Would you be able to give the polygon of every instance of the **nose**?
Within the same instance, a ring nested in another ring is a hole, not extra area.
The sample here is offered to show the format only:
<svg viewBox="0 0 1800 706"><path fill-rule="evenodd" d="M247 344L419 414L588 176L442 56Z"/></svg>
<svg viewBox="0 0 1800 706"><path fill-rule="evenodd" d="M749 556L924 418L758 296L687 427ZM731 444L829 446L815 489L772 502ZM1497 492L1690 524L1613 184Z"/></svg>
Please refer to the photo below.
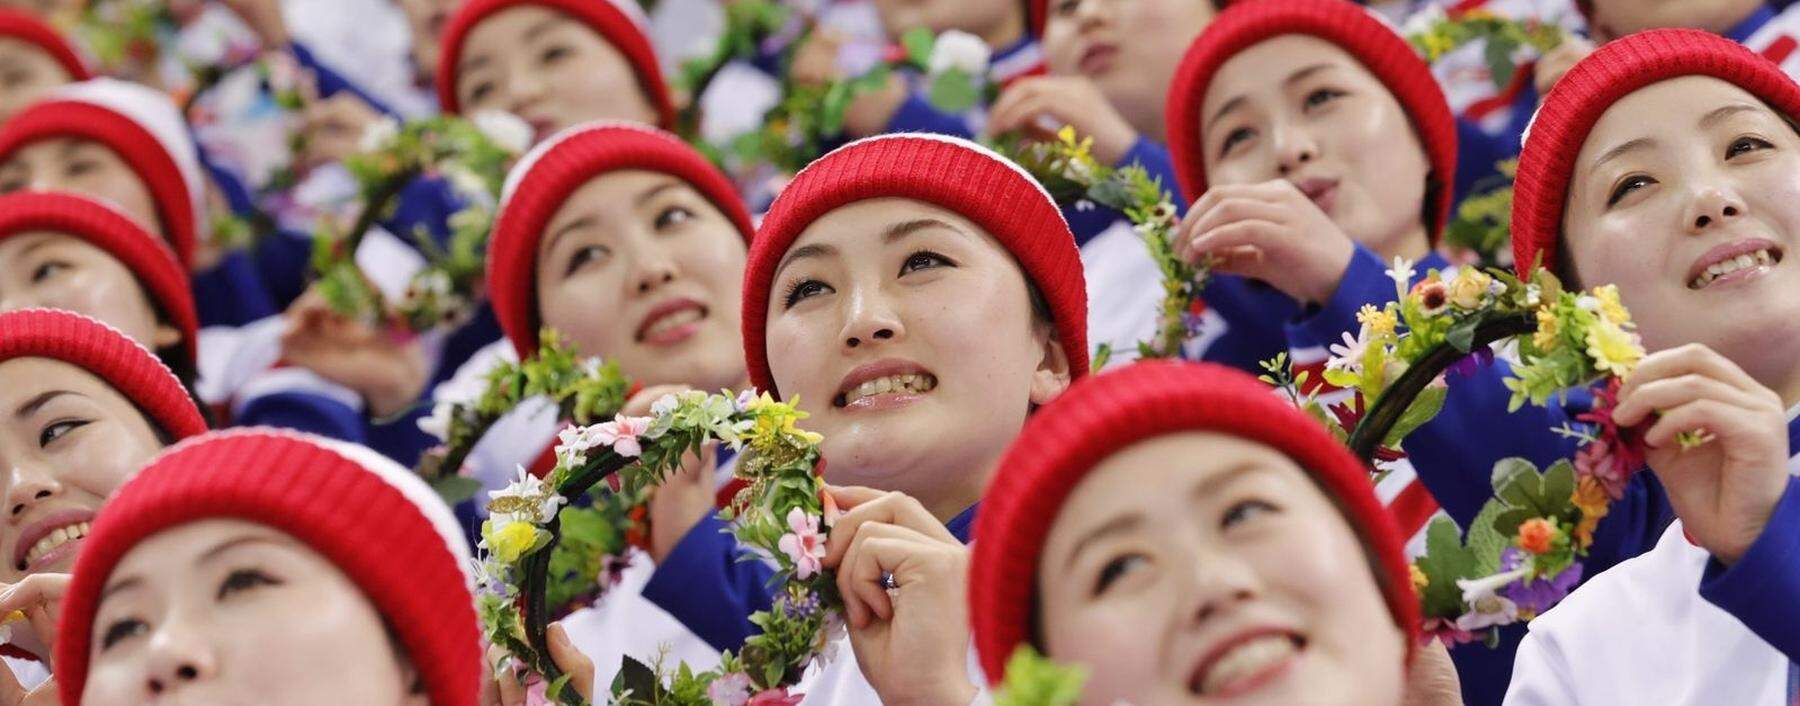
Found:
<svg viewBox="0 0 1800 706"><path fill-rule="evenodd" d="M1309 131L1290 125L1278 127L1275 131L1275 145L1278 176L1287 177L1318 157L1318 146Z"/></svg>
<svg viewBox="0 0 1800 706"><path fill-rule="evenodd" d="M1745 205L1733 192L1713 186L1708 186L1697 190L1690 202L1683 221L1688 225L1689 234L1700 234L1716 228L1730 220L1734 220L1745 212Z"/></svg>
<svg viewBox="0 0 1800 706"><path fill-rule="evenodd" d="M509 98L509 110L518 115L529 115L527 109L539 101L542 97L545 87L535 68L522 63L507 74L507 84L504 88L506 94Z"/></svg>
<svg viewBox="0 0 1800 706"><path fill-rule="evenodd" d="M17 523L34 506L60 494L63 489L61 485L51 473L35 464L15 464L8 473L8 486L6 500L9 510L8 522Z"/></svg>
<svg viewBox="0 0 1800 706"><path fill-rule="evenodd" d="M1079 0L1074 12L1078 28L1084 32L1100 27L1108 17L1104 5L1108 5L1107 0Z"/></svg>
<svg viewBox="0 0 1800 706"><path fill-rule="evenodd" d="M171 613L166 623L156 628L149 642L145 679L146 694L156 696L175 693L187 686L212 677L216 672L216 661L211 648L203 636L189 626L179 613Z"/></svg>
<svg viewBox="0 0 1800 706"><path fill-rule="evenodd" d="M1191 552L1186 560L1192 562L1186 573L1189 578L1192 598L1188 612L1193 625L1201 625L1222 614L1228 613L1236 607L1257 597L1259 583L1255 569L1250 562L1229 552Z"/></svg>
<svg viewBox="0 0 1800 706"><path fill-rule="evenodd" d="M850 309L846 317L842 336L846 349L853 349L879 341L888 341L900 338L905 331L900 317L885 295L878 291L869 291L858 289L847 299Z"/></svg>
<svg viewBox="0 0 1800 706"><path fill-rule="evenodd" d="M673 259L667 256L655 243L638 243L633 279L634 291L639 295L651 294L676 280L678 269Z"/></svg>

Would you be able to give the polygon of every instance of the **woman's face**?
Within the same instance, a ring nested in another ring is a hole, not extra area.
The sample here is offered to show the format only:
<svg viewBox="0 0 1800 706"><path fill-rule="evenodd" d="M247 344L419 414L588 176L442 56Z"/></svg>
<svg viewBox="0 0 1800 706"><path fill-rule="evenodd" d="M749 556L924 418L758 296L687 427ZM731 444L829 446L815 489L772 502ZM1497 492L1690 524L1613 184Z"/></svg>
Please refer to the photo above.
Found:
<svg viewBox="0 0 1800 706"><path fill-rule="evenodd" d="M181 332L162 322L146 292L128 267L105 251L78 237L46 231L20 234L0 240L0 312L31 308L63 309L83 314L108 324L148 348L156 350L180 343Z"/></svg>
<svg viewBox="0 0 1800 706"><path fill-rule="evenodd" d="M1577 154L1563 224L1568 253L1583 287L1616 284L1650 351L1700 342L1732 359L1769 386L1787 378L1794 367L1791 344L1800 339L1800 271L1784 259L1800 231L1800 141L1792 127L1755 97L1728 83L1708 77L1683 77L1654 84L1621 98L1602 115Z"/></svg>
<svg viewBox="0 0 1800 706"><path fill-rule="evenodd" d="M617 49L587 25L548 7L525 5L498 12L481 21L467 36L456 75L455 91L464 115L474 115L486 109L510 112L532 125L537 141L573 124L597 120L620 120L655 125L658 116L627 59Z"/></svg>
<svg viewBox="0 0 1800 706"><path fill-rule="evenodd" d="M1038 573L1040 633L1047 655L1059 662L1087 667L1091 675L1084 692L1083 704L1281 704L1394 706L1402 695L1406 638L1391 618L1365 552L1349 524L1304 470L1282 452L1255 442L1213 432L1183 432L1141 441L1103 460L1073 490L1047 536Z"/></svg>
<svg viewBox="0 0 1800 706"><path fill-rule="evenodd" d="M242 520L212 519L181 525L152 535L127 552L108 578L94 620L89 674L81 706L107 706L154 703L189 704L255 703L276 706L332 706L348 704L425 706L430 702L416 685L416 673L383 624L382 615L351 580L323 556L283 532Z"/></svg>
<svg viewBox="0 0 1800 706"><path fill-rule="evenodd" d="M1024 31L1024 6L1016 0L874 0L874 5L883 27L890 37L897 39L913 29L923 27L936 34L957 30L970 33L989 41L996 36L1009 34L1016 37Z"/></svg>
<svg viewBox="0 0 1800 706"><path fill-rule="evenodd" d="M1203 99L1201 140L1208 181L1213 185L1258 183L1278 179L1288 180L1320 207L1346 234L1380 254L1422 255L1429 242L1422 219L1428 158L1400 104L1378 79L1346 52L1327 41L1307 35L1285 35L1260 42L1234 55L1219 68Z"/></svg>
<svg viewBox="0 0 1800 706"><path fill-rule="evenodd" d="M1163 117L1168 88L1185 50L1216 14L1210 0L1053 0L1049 5L1042 42L1049 70L1053 75L1083 76L1093 81L1110 103L1139 131L1150 133L1152 139L1163 140Z"/></svg>
<svg viewBox="0 0 1800 706"><path fill-rule="evenodd" d="M153 428L132 403L93 374L66 362L42 358L17 358L0 363L0 419L8 420L0 428L0 485L7 509L0 541L0 556L4 557L0 583L12 584L35 572L70 572L90 522L107 496L164 447Z"/></svg>
<svg viewBox="0 0 1800 706"><path fill-rule="evenodd" d="M568 336L581 352L618 362L623 370L644 384L684 384L705 390L741 387L745 378L740 320L742 282L747 250L740 232L720 210L681 179L656 172L634 170L614 172L595 178L572 193L550 220L540 240L535 279L538 309L545 324Z"/></svg>
<svg viewBox="0 0 1800 706"><path fill-rule="evenodd" d="M399 0L398 4L406 18L410 34L410 53L416 70L423 76L429 77L436 69L441 47L440 38L451 14L459 3L455 0Z"/></svg>
<svg viewBox="0 0 1800 706"><path fill-rule="evenodd" d="M767 314L767 347L771 372L782 394L812 414L806 426L823 434L830 481L900 491L920 499L934 512L957 512L964 508L931 507L935 500L978 497L992 463L1019 431L1032 404L1046 402L1066 386L1070 372L1051 325L1035 318L1023 271L1000 243L972 222L948 210L913 200L885 198L857 202L826 213L803 231L777 267Z"/></svg>
<svg viewBox="0 0 1800 706"><path fill-rule="evenodd" d="M115 152L100 143L80 138L49 138L28 144L18 149L0 165L0 193L9 193L20 190L69 192L105 202L116 207L145 228L166 237L156 203L144 181Z"/></svg>
<svg viewBox="0 0 1800 706"><path fill-rule="evenodd" d="M69 83L72 78L62 65L35 44L16 39L0 38L0 122L41 97L53 88Z"/></svg>

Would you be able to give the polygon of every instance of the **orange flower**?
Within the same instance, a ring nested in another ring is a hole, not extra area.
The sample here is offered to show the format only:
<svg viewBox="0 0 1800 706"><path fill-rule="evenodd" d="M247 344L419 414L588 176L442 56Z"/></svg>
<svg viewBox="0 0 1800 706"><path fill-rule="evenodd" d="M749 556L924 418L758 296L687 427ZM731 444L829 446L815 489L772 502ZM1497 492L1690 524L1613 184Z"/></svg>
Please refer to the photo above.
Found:
<svg viewBox="0 0 1800 706"><path fill-rule="evenodd" d="M1520 549L1536 554L1544 554L1549 552L1557 531L1551 523L1543 518L1533 518L1520 525L1517 543Z"/></svg>
<svg viewBox="0 0 1800 706"><path fill-rule="evenodd" d="M1583 476L1578 480L1577 487L1572 497L1572 502L1582 513L1582 518L1573 531L1573 536L1579 548L1585 549L1591 544L1592 534L1600 520L1608 514L1610 498L1602 481L1597 476Z"/></svg>

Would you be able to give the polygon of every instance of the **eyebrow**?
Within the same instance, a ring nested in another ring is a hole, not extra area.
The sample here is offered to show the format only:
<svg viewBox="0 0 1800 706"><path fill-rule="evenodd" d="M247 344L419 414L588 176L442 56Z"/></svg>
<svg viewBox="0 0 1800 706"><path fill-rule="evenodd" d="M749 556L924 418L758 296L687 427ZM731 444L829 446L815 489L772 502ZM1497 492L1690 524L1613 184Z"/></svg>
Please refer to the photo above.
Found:
<svg viewBox="0 0 1800 706"><path fill-rule="evenodd" d="M140 586L143 582L141 578L136 576L130 576L107 585L102 591L100 595L100 602L104 602L110 596L115 593Z"/></svg>
<svg viewBox="0 0 1800 706"><path fill-rule="evenodd" d="M1108 537L1136 530L1144 524L1144 516L1136 511L1117 516L1100 525L1077 542L1065 559L1065 571L1093 544Z"/></svg>
<svg viewBox="0 0 1800 706"><path fill-rule="evenodd" d="M1189 491L1190 496L1197 499L1204 498L1256 471L1264 469L1266 465L1255 459L1244 459L1222 471L1213 473L1193 484ZM1101 525L1077 542L1065 561L1065 567L1073 562L1088 546L1101 539L1136 529L1143 524L1143 516L1135 511L1114 518Z"/></svg>
<svg viewBox="0 0 1800 706"><path fill-rule="evenodd" d="M1618 158L1626 154L1653 146L1657 142L1650 138L1645 137L1631 140L1610 149L1597 158L1590 166L1590 170L1596 170L1608 161Z"/></svg>
<svg viewBox="0 0 1800 706"><path fill-rule="evenodd" d="M671 178L641 192L633 201L634 205L642 205L664 192L679 187L682 183L675 179Z"/></svg>
<svg viewBox="0 0 1800 706"><path fill-rule="evenodd" d="M1322 62L1304 67L1294 72L1282 81L1284 86L1293 84L1322 71L1334 68L1333 64L1326 62ZM1225 102L1214 114L1209 122L1215 122L1221 119L1227 114L1243 106L1249 98L1244 95L1239 95Z"/></svg>
<svg viewBox="0 0 1800 706"><path fill-rule="evenodd" d="M837 248L826 244L809 244L792 249L780 262L776 270L777 275L794 262L801 259L826 256L832 256L838 254Z"/></svg>
<svg viewBox="0 0 1800 706"><path fill-rule="evenodd" d="M1714 109L1701 118L1698 122L1699 127L1709 127L1739 113L1756 111L1757 107L1744 103L1734 103Z"/></svg>
<svg viewBox="0 0 1800 706"><path fill-rule="evenodd" d="M893 224L884 230L882 237L883 244L889 244L905 238L915 233L932 228L941 228L965 235L961 229L948 222L934 218L920 218Z"/></svg>
<svg viewBox="0 0 1800 706"><path fill-rule="evenodd" d="M220 542L200 555L194 563L198 564L207 563L216 559L221 555L233 549L250 544L267 544L279 546L284 543L273 537L257 534L243 534L231 539Z"/></svg>
<svg viewBox="0 0 1800 706"><path fill-rule="evenodd" d="M554 27L561 18L555 15L544 18L527 29L522 35L522 39L527 42L534 40Z"/></svg>
<svg viewBox="0 0 1800 706"><path fill-rule="evenodd" d="M15 412L15 418L23 419L30 416L54 399L66 395L79 395L73 391L57 389L40 393L21 405Z"/></svg>

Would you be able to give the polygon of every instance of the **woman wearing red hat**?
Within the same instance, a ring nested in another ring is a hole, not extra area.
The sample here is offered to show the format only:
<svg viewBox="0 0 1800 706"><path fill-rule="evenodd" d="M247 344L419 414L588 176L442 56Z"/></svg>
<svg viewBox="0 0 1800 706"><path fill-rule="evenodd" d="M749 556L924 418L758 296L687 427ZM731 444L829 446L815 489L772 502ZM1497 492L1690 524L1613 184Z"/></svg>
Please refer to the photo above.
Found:
<svg viewBox="0 0 1800 706"><path fill-rule="evenodd" d="M451 512L416 475L365 448L272 429L243 429L202 436L169 448L125 484L93 523L67 590L55 650L61 703L101 706L153 703L253 703L304 706L475 706L479 701L484 671L468 549Z"/></svg>
<svg viewBox="0 0 1800 706"><path fill-rule="evenodd" d="M1317 424L1248 375L1219 365L1148 361L1082 381L1033 417L1007 452L985 497L970 568L970 614L983 670L996 685L1005 678L1008 659L1023 645L1088 674L1080 703L1092 705L1201 703L1398 705L1406 688L1406 660L1417 644L1417 600L1397 528L1368 485L1366 468Z"/></svg>
<svg viewBox="0 0 1800 706"><path fill-rule="evenodd" d="M169 443L207 430L201 414L181 382L143 346L103 323L75 313L41 308L0 313L0 453L0 495L8 508L0 532L0 584L8 585L3 614L24 609L34 630L15 625L12 639L0 652L28 684L32 671L11 658L26 657L47 662L59 597L95 514L104 502L133 471ZM17 683L3 683L0 694L21 690Z"/></svg>
<svg viewBox="0 0 1800 706"><path fill-rule="evenodd" d="M1530 626L1506 700L1515 704L1792 704L1798 695L1791 665L1800 657L1799 623L1800 571L1793 559L1800 536L1800 492L1792 475L1800 445L1800 370L1792 353L1800 343L1800 272L1788 261L1800 246L1800 198L1792 176L1800 166L1800 89L1771 62L1718 35L1693 30L1655 30L1616 40L1577 64L1548 95L1523 150L1514 203L1514 248L1520 264L1539 259L1574 284L1615 283L1650 351L1619 391L1614 418L1620 425L1643 425L1650 474L1639 473L1596 535L1597 545L1611 523L1640 528L1638 549L1654 541L1654 548L1599 575ZM1698 430L1711 440L1685 451L1675 435ZM1677 520L1654 540L1671 506ZM1630 625L1630 641L1620 642L1619 625Z"/></svg>
<svg viewBox="0 0 1800 706"><path fill-rule="evenodd" d="M57 86L90 78L91 74L74 49L57 30L30 13L14 9L0 9L0 90L0 120L4 120Z"/></svg>

